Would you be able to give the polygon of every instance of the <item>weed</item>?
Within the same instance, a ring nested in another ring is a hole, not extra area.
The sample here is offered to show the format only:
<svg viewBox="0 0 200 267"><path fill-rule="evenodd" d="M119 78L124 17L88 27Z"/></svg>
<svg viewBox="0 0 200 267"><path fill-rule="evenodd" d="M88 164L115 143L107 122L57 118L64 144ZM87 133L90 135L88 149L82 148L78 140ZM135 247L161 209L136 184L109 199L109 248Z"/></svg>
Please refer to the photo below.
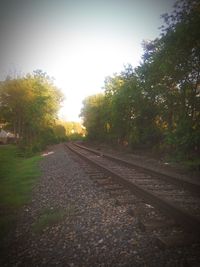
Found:
<svg viewBox="0 0 200 267"><path fill-rule="evenodd" d="M17 211L30 200L31 196L31 191L33 186L36 182L37 178L40 174L38 166L38 161L40 160L40 156L35 156L28 158L23 158L19 156L18 151L16 146L12 145L2 146L0 148L0 200L1 206L0 215L1 213L0 222L0 238L6 237L9 231L11 225L15 224Z"/></svg>
<svg viewBox="0 0 200 267"><path fill-rule="evenodd" d="M39 233L45 229L46 228L56 224L62 221L64 218L74 216L76 212L76 208L75 210L74 206L69 206L65 209L60 209L48 208L44 209L38 219L33 225L33 230L35 233Z"/></svg>

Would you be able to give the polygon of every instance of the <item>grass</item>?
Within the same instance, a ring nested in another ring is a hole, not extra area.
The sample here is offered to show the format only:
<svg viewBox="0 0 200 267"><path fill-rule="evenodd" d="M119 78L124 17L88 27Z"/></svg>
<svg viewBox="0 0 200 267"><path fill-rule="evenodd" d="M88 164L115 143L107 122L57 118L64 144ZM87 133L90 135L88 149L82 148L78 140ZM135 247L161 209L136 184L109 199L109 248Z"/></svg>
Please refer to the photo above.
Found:
<svg viewBox="0 0 200 267"><path fill-rule="evenodd" d="M169 154L165 157L167 161L173 164L177 164L181 166L186 170L198 173L200 170L200 157L198 156L194 157L190 159L188 159L181 154L173 153L175 154Z"/></svg>
<svg viewBox="0 0 200 267"><path fill-rule="evenodd" d="M33 226L33 231L37 233L39 233L43 230L49 226L51 226L57 223L63 219L65 215L64 211L60 210L54 210L48 209L44 211L43 212L39 217L39 218L35 224Z"/></svg>
<svg viewBox="0 0 200 267"><path fill-rule="evenodd" d="M50 227L58 223L64 219L66 217L70 217L76 214L76 209L72 206L70 206L66 209L59 209L47 208L43 210L41 214L37 220L33 225L33 231L36 233L41 233L45 228Z"/></svg>
<svg viewBox="0 0 200 267"><path fill-rule="evenodd" d="M11 225L13 226L15 224L17 211L24 205L30 201L31 197L31 193L33 186L37 180L37 178L40 174L38 166L38 163L40 159L40 156L35 156L28 158L23 158L19 156L18 151L16 146L12 145L0 146L0 214L1 212L0 221L0 237L3 238L7 235L10 229Z"/></svg>
<svg viewBox="0 0 200 267"><path fill-rule="evenodd" d="M195 171L200 171L200 158L197 158L193 160L188 160L183 162L183 163L186 167L187 169Z"/></svg>

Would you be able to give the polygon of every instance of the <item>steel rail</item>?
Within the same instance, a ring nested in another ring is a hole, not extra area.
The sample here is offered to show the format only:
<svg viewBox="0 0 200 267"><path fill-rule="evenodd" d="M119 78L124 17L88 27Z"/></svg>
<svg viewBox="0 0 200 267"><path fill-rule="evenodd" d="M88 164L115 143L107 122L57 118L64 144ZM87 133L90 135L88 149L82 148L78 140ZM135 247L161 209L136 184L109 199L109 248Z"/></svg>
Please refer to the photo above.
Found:
<svg viewBox="0 0 200 267"><path fill-rule="evenodd" d="M162 175L162 179L166 181L169 181L174 184L177 185L181 186L181 187L189 190L199 195L200 195L200 183L196 182L192 182L188 180L187 180L183 177L180 178L174 175L172 176L168 174L158 171L154 169L150 169L141 165L136 164L129 160L125 160L121 158L111 155L111 154L99 152L99 151L76 143L72 143L76 146L86 150L100 156L110 159L114 161L125 165L128 167L136 168L144 170L147 173L152 173L156 175Z"/></svg>
<svg viewBox="0 0 200 267"><path fill-rule="evenodd" d="M190 214L181 208L176 206L172 203L166 200L164 200L160 197L136 184L128 180L124 177L120 175L113 170L106 167L101 163L100 163L93 158L88 157L88 156L81 152L79 148L78 147L71 144L67 144L66 146L72 151L81 157L85 160L113 178L114 178L117 183L121 184L126 188L145 200L145 201L153 206L159 210L163 213L164 212L173 217L178 224L185 228L188 232L193 233L198 237L199 240L200 236L200 220L196 217Z"/></svg>

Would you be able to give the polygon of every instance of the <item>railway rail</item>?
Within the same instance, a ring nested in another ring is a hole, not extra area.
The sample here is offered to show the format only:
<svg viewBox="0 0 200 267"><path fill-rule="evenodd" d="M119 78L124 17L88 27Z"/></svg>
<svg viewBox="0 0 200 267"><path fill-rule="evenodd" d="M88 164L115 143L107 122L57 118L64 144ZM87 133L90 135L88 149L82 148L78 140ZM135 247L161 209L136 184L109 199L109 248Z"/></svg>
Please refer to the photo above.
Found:
<svg viewBox="0 0 200 267"><path fill-rule="evenodd" d="M187 235L187 241L192 238L192 242L198 242L199 244L200 238L200 185L192 183L186 180L177 179L152 171L148 171L142 168L138 168L129 161L126 161L109 154L104 154L97 150L93 149L74 143L68 143L67 147L89 163L112 179L112 180L119 185L111 186L110 190L126 190L143 199L146 205L152 206L168 217L174 221L170 225L181 227ZM163 225L167 225L167 221L165 221ZM188 233L191 238L188 238Z"/></svg>

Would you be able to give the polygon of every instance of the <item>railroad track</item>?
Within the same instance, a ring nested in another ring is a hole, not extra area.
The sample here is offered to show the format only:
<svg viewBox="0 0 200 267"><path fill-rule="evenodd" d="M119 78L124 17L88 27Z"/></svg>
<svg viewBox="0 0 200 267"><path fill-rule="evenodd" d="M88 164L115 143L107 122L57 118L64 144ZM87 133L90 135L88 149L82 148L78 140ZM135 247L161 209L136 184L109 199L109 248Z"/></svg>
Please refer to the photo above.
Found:
<svg viewBox="0 0 200 267"><path fill-rule="evenodd" d="M163 214L167 216L168 219L154 221L154 227L163 228L167 228L172 227L179 230L172 231L178 233L178 238L172 238L173 241L162 240L166 245L174 242L174 239L180 239L190 243L199 243L200 239L200 184L193 184L188 181L179 179L173 179L165 175L159 174L153 171L148 171L140 168L136 168L130 161L126 161L108 154L102 154L102 152L73 143L68 143L67 147L72 151L91 164L101 172L105 174L109 177L109 181L105 181L102 183L110 185L109 191L119 190L118 194L123 194L124 189L126 194L127 190L143 200L146 206L153 207ZM96 178L101 177L97 173ZM185 238L179 238L180 234ZM149 228L147 227L143 224L144 227Z"/></svg>

